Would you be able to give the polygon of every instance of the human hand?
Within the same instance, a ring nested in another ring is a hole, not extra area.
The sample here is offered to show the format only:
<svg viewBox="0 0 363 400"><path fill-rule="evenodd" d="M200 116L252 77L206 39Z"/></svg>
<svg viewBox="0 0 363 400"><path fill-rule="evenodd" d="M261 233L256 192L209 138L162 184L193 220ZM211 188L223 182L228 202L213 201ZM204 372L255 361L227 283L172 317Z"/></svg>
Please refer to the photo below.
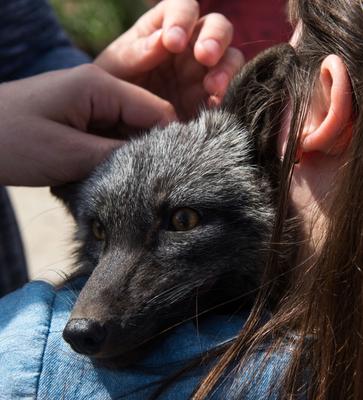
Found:
<svg viewBox="0 0 363 400"><path fill-rule="evenodd" d="M229 47L233 34L233 28L230 22L220 14L210 14L202 18L199 17L199 7L196 0L164 0L142 16L132 28L107 47L95 61L96 64L117 77L127 80L147 89L172 103L177 111L180 118L188 118L195 114L201 102L211 100L216 103L220 102L233 75L239 70L243 63L243 56L239 50Z"/></svg>
<svg viewBox="0 0 363 400"><path fill-rule="evenodd" d="M137 86L117 79L93 65L86 65L72 69L40 75L36 77L0 85L0 184L34 186L57 185L82 179L115 148L123 143L119 140L97 136L86 132L104 132L115 129L121 123L137 127L148 127L157 123L164 124L176 118L173 107L167 102Z"/></svg>

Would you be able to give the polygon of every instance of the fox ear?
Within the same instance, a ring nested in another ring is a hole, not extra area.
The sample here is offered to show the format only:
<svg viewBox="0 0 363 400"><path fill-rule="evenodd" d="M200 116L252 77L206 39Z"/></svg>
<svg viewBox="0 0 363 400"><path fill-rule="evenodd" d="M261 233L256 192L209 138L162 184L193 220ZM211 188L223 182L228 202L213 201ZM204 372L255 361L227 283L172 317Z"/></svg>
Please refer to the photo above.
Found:
<svg viewBox="0 0 363 400"><path fill-rule="evenodd" d="M251 135L255 144L257 163L263 166L267 166L278 159L277 154L277 138L281 128L282 114L288 98L286 82L286 77L292 73L293 67L298 62L295 51L288 43L271 48L262 53L246 65L233 81L221 106L226 110L238 116L241 123Z"/></svg>
<svg viewBox="0 0 363 400"><path fill-rule="evenodd" d="M79 204L78 198L79 200L80 183L70 183L59 186L55 186L50 188L51 193L60 200L61 200L67 209L74 218L78 217L77 216L77 204Z"/></svg>

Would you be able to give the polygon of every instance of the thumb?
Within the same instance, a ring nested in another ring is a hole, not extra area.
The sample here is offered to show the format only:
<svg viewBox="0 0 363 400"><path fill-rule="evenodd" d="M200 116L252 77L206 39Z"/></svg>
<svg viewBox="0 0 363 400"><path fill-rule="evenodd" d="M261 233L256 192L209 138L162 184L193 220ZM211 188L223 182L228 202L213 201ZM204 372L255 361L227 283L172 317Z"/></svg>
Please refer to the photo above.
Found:
<svg viewBox="0 0 363 400"><path fill-rule="evenodd" d="M177 116L174 108L171 103L136 85L120 80L109 74L102 73L99 80L93 80L92 90L90 92L92 106L89 110L91 115L86 116L89 125L103 126L104 128L113 127L122 122L127 125L140 128L149 128L157 124L161 125L165 125L172 121L177 120Z"/></svg>

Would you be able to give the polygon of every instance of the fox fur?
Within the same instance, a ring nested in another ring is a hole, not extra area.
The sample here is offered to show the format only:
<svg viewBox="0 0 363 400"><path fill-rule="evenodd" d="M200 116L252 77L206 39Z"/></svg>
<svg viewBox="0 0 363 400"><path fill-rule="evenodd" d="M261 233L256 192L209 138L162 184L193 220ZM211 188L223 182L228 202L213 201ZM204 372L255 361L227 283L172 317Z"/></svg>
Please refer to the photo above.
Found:
<svg viewBox="0 0 363 400"><path fill-rule="evenodd" d="M82 182L52 191L64 201L77 223L77 270L90 275L79 297L63 335L76 351L104 360L117 360L122 364L131 362L135 355L163 331L174 324L195 316L197 300L199 313L238 301L250 302L256 293L265 266L276 212L279 175L281 161L277 155L276 144L283 109L287 96L285 81L295 60L295 53L289 45L281 45L265 52L243 68L233 81L221 106L211 110L203 109L195 120L184 123L174 122L164 128L156 127L119 148L86 179ZM200 222L192 229L180 231L174 229L170 222L175 210L190 209L197 213ZM97 240L91 231L95 220L104 228L105 240ZM88 330L88 321L95 322L104 329L101 342L92 328ZM82 340L90 342L91 347L83 346ZM92 348L92 339L98 343Z"/></svg>

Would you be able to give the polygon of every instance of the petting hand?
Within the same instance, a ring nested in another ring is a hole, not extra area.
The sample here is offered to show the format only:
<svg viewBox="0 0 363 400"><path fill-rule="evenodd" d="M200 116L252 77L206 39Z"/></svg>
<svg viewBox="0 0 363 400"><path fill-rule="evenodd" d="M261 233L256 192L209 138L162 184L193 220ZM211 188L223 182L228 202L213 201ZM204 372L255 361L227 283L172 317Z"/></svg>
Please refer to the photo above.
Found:
<svg viewBox="0 0 363 400"><path fill-rule="evenodd" d="M243 64L243 56L239 50L229 47L233 34L233 28L230 22L220 14L210 14L202 18L199 17L199 7L196 0L164 0L142 16L132 28L107 47L95 61L97 65L119 78L124 79L139 85L167 100L173 104L180 118L184 119L193 116L202 102L209 100L218 103L223 96L230 80Z"/></svg>
<svg viewBox="0 0 363 400"><path fill-rule="evenodd" d="M96 131L100 133L115 129L122 123L136 127L149 127L157 123L164 125L177 117L171 104L139 87L120 80L93 65L86 65L77 68L44 74L36 77L0 85L0 184L34 186L57 185L82 179L115 148L121 145L121 141L93 135L87 132Z"/></svg>

